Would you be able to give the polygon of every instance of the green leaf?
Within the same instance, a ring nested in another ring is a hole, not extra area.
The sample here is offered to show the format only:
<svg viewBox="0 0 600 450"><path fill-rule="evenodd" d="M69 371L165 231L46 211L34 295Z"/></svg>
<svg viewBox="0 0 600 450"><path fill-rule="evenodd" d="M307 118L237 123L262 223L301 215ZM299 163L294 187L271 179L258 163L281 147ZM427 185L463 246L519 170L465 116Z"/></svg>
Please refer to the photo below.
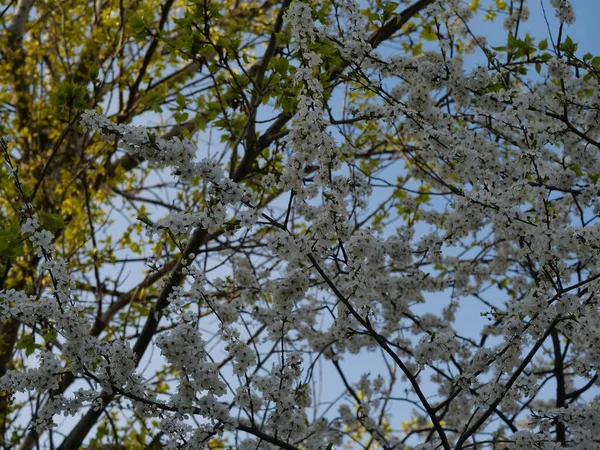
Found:
<svg viewBox="0 0 600 450"><path fill-rule="evenodd" d="M42 330L42 333L44 340L46 343L51 342L57 337L57 331L49 328L47 328Z"/></svg>
<svg viewBox="0 0 600 450"><path fill-rule="evenodd" d="M189 113L187 112L177 112L173 114L173 118L175 119L177 123L181 123L185 122L188 118L189 117Z"/></svg>
<svg viewBox="0 0 600 450"><path fill-rule="evenodd" d="M525 46L525 42L522 40L514 37L514 36L511 32L508 37L508 44L509 48L514 49L522 48Z"/></svg>
<svg viewBox="0 0 600 450"><path fill-rule="evenodd" d="M286 73L289 67L289 62L287 58L281 57L274 57L272 60L273 69L277 72L282 74Z"/></svg>
<svg viewBox="0 0 600 450"><path fill-rule="evenodd" d="M583 175L583 171L582 171L580 166L578 165L573 165L569 168L579 177L580 177Z"/></svg>
<svg viewBox="0 0 600 450"><path fill-rule="evenodd" d="M145 40L147 27L144 21L137 12L130 10L126 14L126 26L127 30L137 41L141 41Z"/></svg>
<svg viewBox="0 0 600 450"><path fill-rule="evenodd" d="M543 39L545 40L540 41L538 46L539 50L544 51L548 48L548 43L547 39Z"/></svg>
<svg viewBox="0 0 600 450"><path fill-rule="evenodd" d="M178 106L182 108L186 106L187 100L185 96L181 93L177 93L176 98L177 99L175 99Z"/></svg>
<svg viewBox="0 0 600 450"><path fill-rule="evenodd" d="M54 106L61 110L73 108L80 109L85 109L90 107L89 101L86 99L87 95L87 92L84 86L81 86L71 82L59 82L50 96L50 103Z"/></svg>
<svg viewBox="0 0 600 450"><path fill-rule="evenodd" d="M65 226L65 222L63 218L60 214L54 214L40 213L39 216L42 227L47 229L54 230L62 228Z"/></svg>
<svg viewBox="0 0 600 450"><path fill-rule="evenodd" d="M565 40L565 41L560 44L560 49L564 51L569 54L574 54L578 48L578 44L574 43L572 39L568 36L567 36Z"/></svg>
<svg viewBox="0 0 600 450"><path fill-rule="evenodd" d="M38 346L36 345L33 332L32 334L27 334L22 336L18 341L16 345L17 349L25 350L26 356L30 356L35 350Z"/></svg>
<svg viewBox="0 0 600 450"><path fill-rule="evenodd" d="M232 42L233 41L229 38L225 36L219 36L218 39L218 45L220 45L222 47L227 48L231 46Z"/></svg>
<svg viewBox="0 0 600 450"><path fill-rule="evenodd" d="M24 255L24 250L23 241L20 230L20 225L17 223L13 223L9 228L0 229L0 257L11 259Z"/></svg>
<svg viewBox="0 0 600 450"><path fill-rule="evenodd" d="M8 229L1 229L0 232L0 245L1 245L9 240L14 237L15 237L12 231Z"/></svg>
<svg viewBox="0 0 600 450"><path fill-rule="evenodd" d="M375 21L379 19L379 15L377 12L373 11L372 12L370 8L364 8L358 11L367 18L372 21Z"/></svg>
<svg viewBox="0 0 600 450"><path fill-rule="evenodd" d="M146 216L138 216L137 219L148 226L153 227L154 225L154 223Z"/></svg>
<svg viewBox="0 0 600 450"><path fill-rule="evenodd" d="M153 89L146 94L143 99L144 103L149 106L152 111L160 113L162 109L161 105L165 102L165 96L163 91L158 89L155 90Z"/></svg>
<svg viewBox="0 0 600 450"><path fill-rule="evenodd" d="M425 26L424 26L421 33L421 37L426 40L429 41L434 41L438 39L437 32L433 26L433 25L429 24Z"/></svg>
<svg viewBox="0 0 600 450"><path fill-rule="evenodd" d="M279 45L285 45L289 43L291 38L290 34L288 33L275 33L276 39L276 43Z"/></svg>
<svg viewBox="0 0 600 450"><path fill-rule="evenodd" d="M385 2L383 6L384 11L388 13L392 13L398 8L399 4L398 2L388 1L390 2Z"/></svg>
<svg viewBox="0 0 600 450"><path fill-rule="evenodd" d="M98 79L99 73L99 66L96 64L91 64L88 70L88 74L89 78L91 81L95 81Z"/></svg>
<svg viewBox="0 0 600 450"><path fill-rule="evenodd" d="M287 113L292 112L294 108L295 100L292 98L288 96L284 96L281 100L281 104L283 111Z"/></svg>

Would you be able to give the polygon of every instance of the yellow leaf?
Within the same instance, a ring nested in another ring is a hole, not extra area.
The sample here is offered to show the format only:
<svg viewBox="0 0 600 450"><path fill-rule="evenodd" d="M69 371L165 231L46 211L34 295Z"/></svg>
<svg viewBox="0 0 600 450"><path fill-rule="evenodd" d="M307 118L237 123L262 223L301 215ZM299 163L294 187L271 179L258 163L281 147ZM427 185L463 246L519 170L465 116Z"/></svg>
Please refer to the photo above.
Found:
<svg viewBox="0 0 600 450"><path fill-rule="evenodd" d="M211 450L223 450L225 449L225 445L224 441L218 438L214 438L208 442L208 448Z"/></svg>

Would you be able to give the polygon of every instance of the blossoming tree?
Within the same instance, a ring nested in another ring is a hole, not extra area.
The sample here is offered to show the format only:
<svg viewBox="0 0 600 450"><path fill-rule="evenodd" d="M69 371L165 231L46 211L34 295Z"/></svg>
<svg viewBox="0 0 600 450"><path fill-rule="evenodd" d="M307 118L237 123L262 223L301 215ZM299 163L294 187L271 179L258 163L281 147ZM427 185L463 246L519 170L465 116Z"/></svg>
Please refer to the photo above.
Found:
<svg viewBox="0 0 600 450"><path fill-rule="evenodd" d="M576 18L568 0L543 1L549 35L541 40L521 31L530 14L526 0L310 1L167 0L163 2L2 0L2 70L0 74L2 178L0 212L0 443L6 449L289 449L599 449L598 365L600 361L600 201L600 57L580 53L566 31ZM497 48L473 31L473 23L483 20L504 22L505 43Z"/></svg>

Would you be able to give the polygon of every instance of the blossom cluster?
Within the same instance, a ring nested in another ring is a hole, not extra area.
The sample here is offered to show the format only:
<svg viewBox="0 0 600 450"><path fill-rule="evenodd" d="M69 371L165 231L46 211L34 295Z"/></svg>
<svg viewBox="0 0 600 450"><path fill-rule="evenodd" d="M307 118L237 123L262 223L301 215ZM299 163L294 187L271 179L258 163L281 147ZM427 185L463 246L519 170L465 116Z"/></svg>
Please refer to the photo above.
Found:
<svg viewBox="0 0 600 450"><path fill-rule="evenodd" d="M168 140L156 135L144 127L117 124L93 110L86 110L81 115L81 124L88 130L94 132L100 131L105 138L112 136L118 138L121 146L126 152L142 159L157 167L170 167L175 175L185 184L192 184L197 178L210 185L208 192L208 207L204 210L196 212L182 212L164 217L155 222L150 232L157 232L162 229L169 229L178 237L199 226L212 233L228 222L227 205L247 204L247 209L240 212L243 226L250 227L258 220L257 209L252 206L253 199L251 191L228 177L218 163L210 158L205 158L198 162L194 161L196 148L190 140L174 137Z"/></svg>
<svg viewBox="0 0 600 450"><path fill-rule="evenodd" d="M11 392L36 390L50 397L36 414L37 428L50 427L57 413L73 414L86 405L100 412L108 396L124 395L142 416L159 418L165 448L211 449L210 440L235 434L236 449L311 448L326 450L348 438L385 448L456 448L485 433L491 444L514 448L599 448L592 431L600 416L593 390L597 388L600 359L600 314L597 296L600 291L600 158L600 117L597 78L581 76L584 67L560 52L537 60L539 76L526 82L523 77L531 57L506 61L469 31L472 8L460 1L434 1L421 13L439 48L404 54L376 53L360 1L342 0L329 13L349 27L318 19L312 2L292 1L282 17L290 33L289 49L297 63L290 78L299 92L293 118L278 144L281 159L267 175L257 169L251 181L232 179L217 158L195 159L197 150L191 140L163 139L146 128L117 124L93 110L82 113L81 122L88 130L117 138L121 149L160 168L168 167L186 188L203 179L203 203L196 210L174 211L150 224L150 234L164 230L177 240L200 234L207 239L176 261L175 270L160 280L159 309L136 303L131 309L148 315L144 327L128 324L129 312L122 320L124 330L141 334L155 326L151 344L159 349L165 365L157 375L162 392L153 389L138 367L145 351L114 334L102 340L92 335L88 308L72 294L78 287L64 260L52 257L52 235L34 214L24 219L20 232L44 260L38 268L51 274L48 292L38 296L13 288L0 291L0 314L33 329L41 322L58 332L53 347L33 349L38 367L9 371L0 380L0 388ZM321 400L315 373L324 364L332 370L344 395L337 406ZM416 405L412 428L402 436L388 421L392 401ZM338 81L359 92L336 125L330 81ZM380 357L384 364L358 366L358 383L343 372L348 359L366 356ZM65 374L86 378L92 387L55 395ZM333 50L351 68L345 80L322 67ZM487 64L470 65L457 43L483 46ZM567 0L551 0L562 25L574 22L573 7ZM481 334L474 338L463 317L473 313L481 320ZM513 31L529 13L511 11L504 25ZM272 194L288 199L287 206L257 207ZM544 386L552 379L557 392L552 404L544 399ZM206 315L214 318L214 331L204 324Z"/></svg>

